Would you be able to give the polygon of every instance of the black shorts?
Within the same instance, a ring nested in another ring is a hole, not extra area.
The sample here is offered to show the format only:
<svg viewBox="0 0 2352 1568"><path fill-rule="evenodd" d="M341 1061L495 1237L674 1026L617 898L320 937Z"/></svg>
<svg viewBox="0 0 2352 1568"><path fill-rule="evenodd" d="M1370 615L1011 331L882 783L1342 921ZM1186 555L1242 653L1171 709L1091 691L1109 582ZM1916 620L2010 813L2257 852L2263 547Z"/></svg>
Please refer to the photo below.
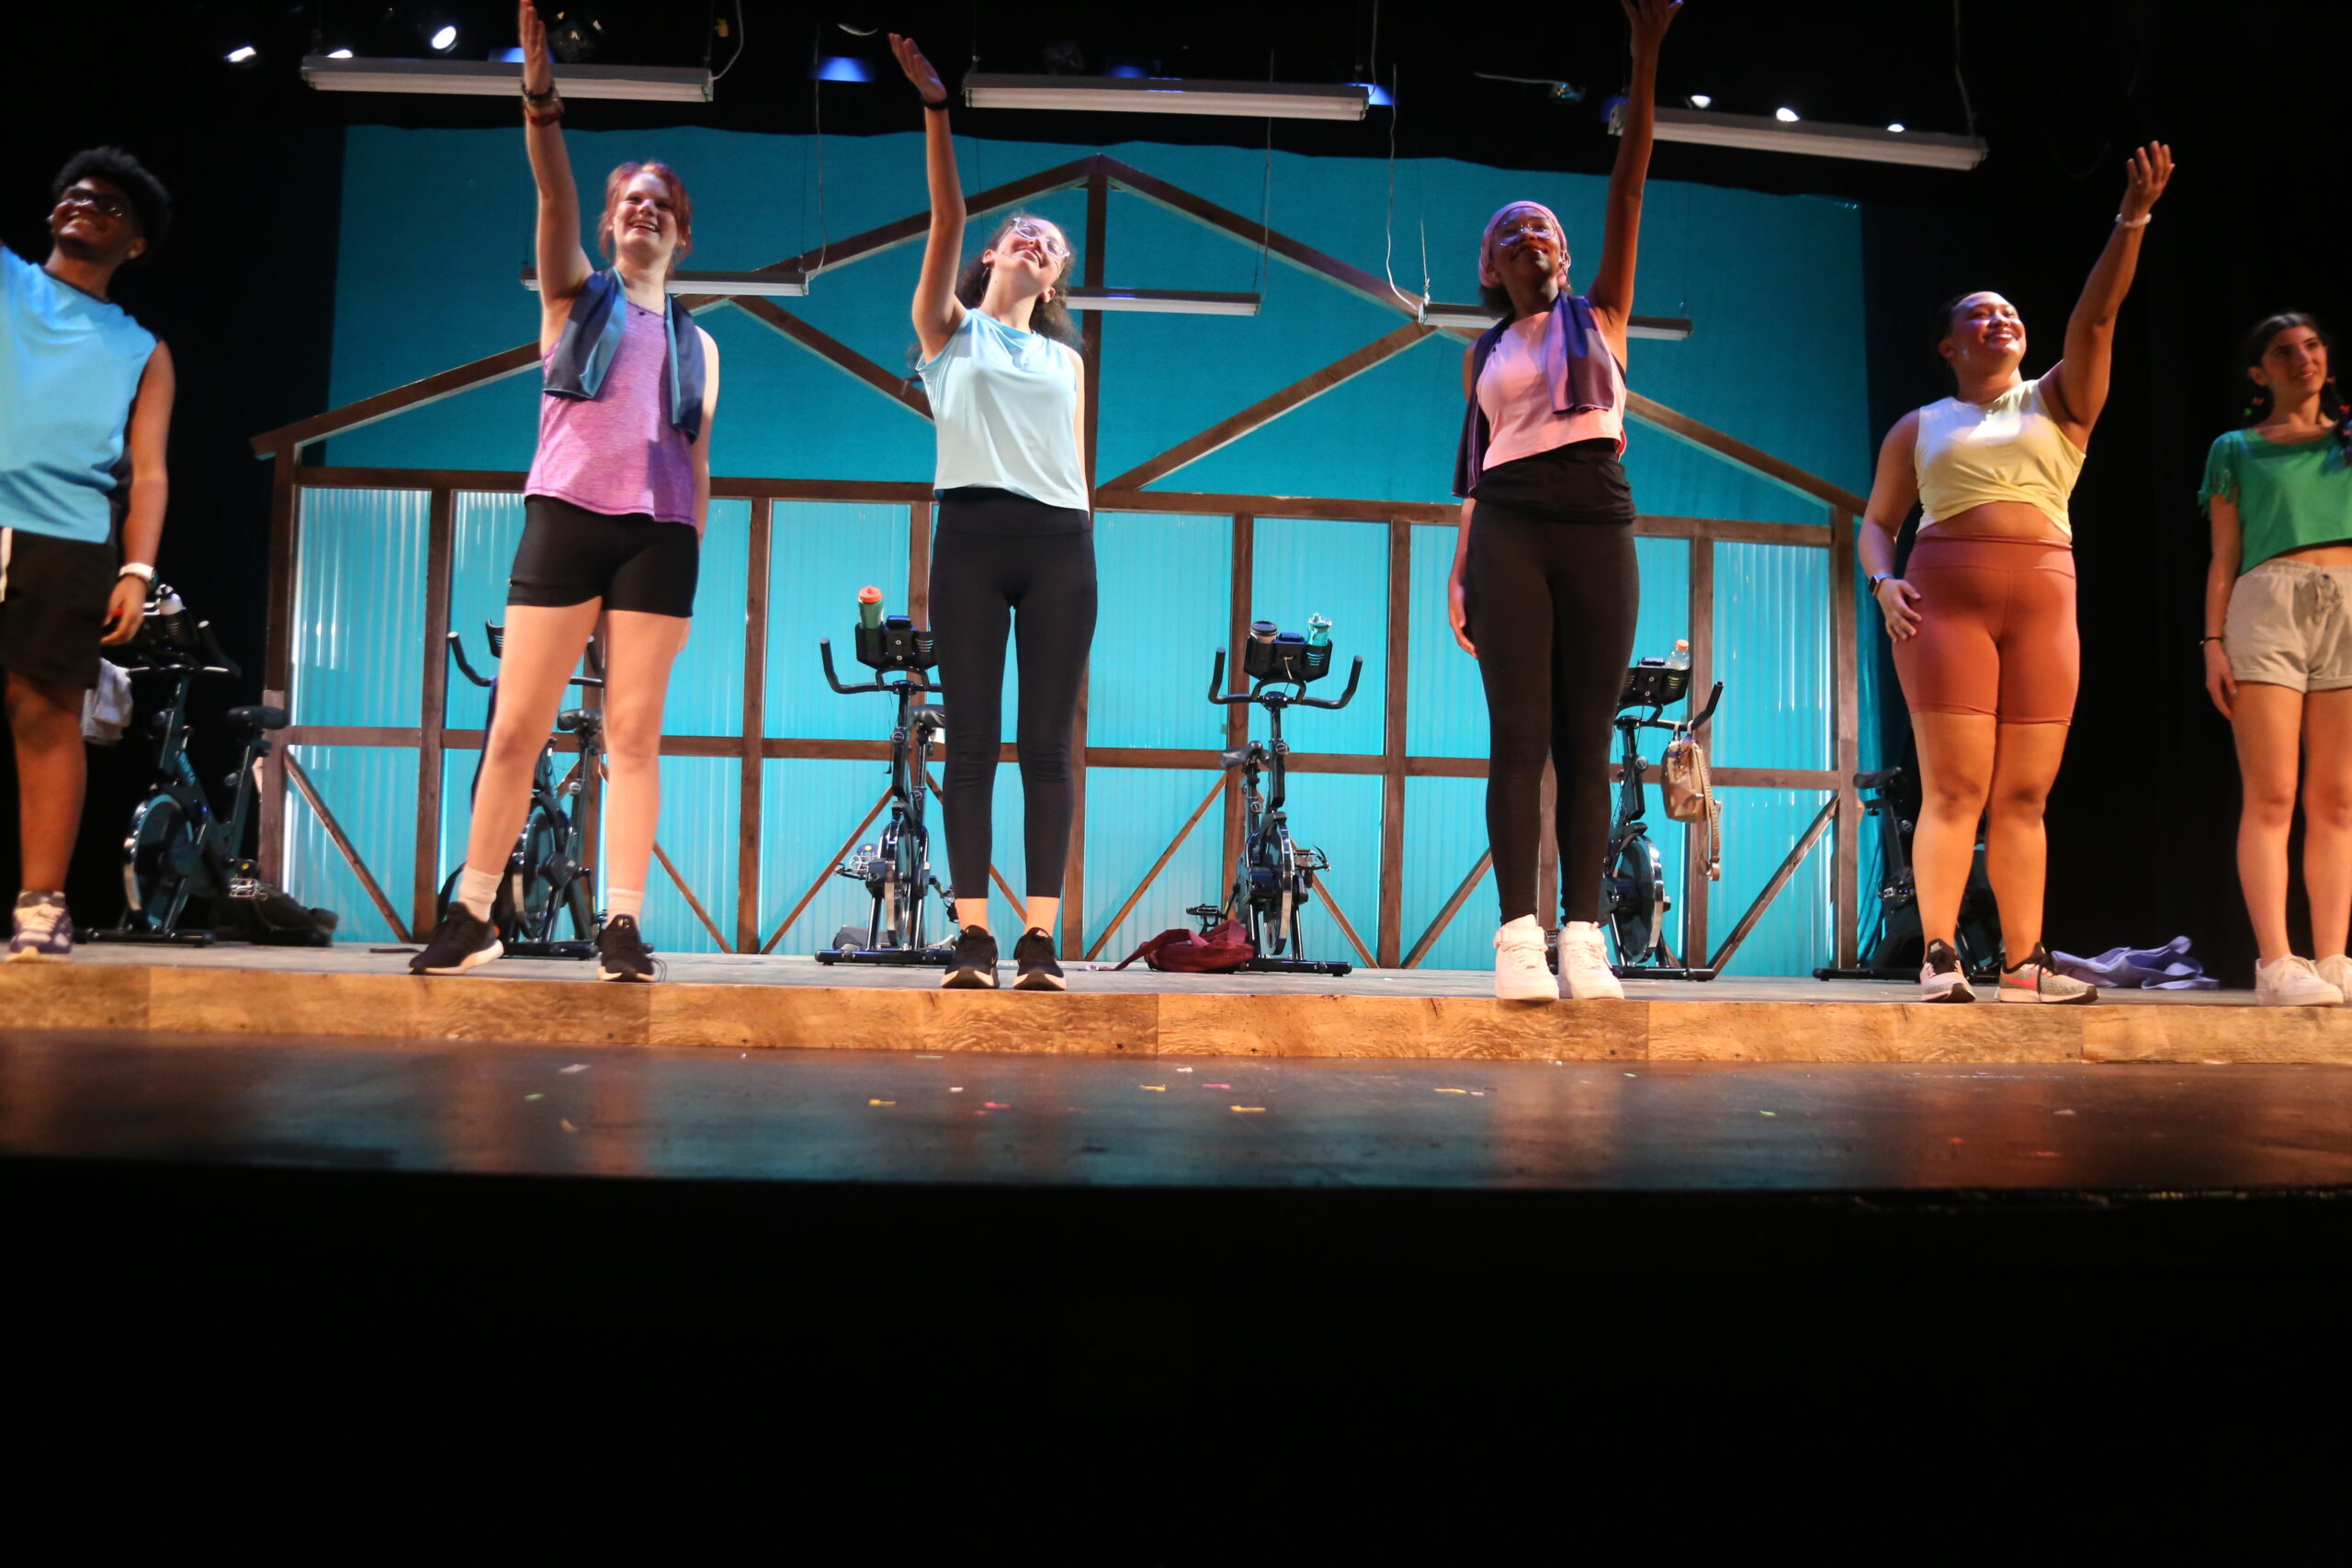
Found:
<svg viewBox="0 0 2352 1568"><path fill-rule="evenodd" d="M0 666L33 680L87 689L96 686L107 610L119 567L114 545L74 540L17 529L6 530L6 574L0 577Z"/></svg>
<svg viewBox="0 0 2352 1568"><path fill-rule="evenodd" d="M508 604L538 607L567 607L600 599L605 608L690 618L698 579L699 531L691 525L657 521L645 514L615 515L594 513L555 498L535 495L526 499L526 523L510 573Z"/></svg>

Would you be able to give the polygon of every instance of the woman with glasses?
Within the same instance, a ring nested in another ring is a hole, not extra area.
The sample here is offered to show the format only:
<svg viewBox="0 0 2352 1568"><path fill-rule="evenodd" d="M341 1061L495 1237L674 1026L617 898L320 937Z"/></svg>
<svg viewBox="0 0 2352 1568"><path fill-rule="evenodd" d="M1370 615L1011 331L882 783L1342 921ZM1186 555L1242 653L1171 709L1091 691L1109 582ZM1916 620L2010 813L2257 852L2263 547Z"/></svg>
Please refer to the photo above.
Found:
<svg viewBox="0 0 2352 1568"><path fill-rule="evenodd" d="M997 987L998 946L987 925L993 785L1001 743L1001 696L1008 631L1016 638L1019 703L1016 744L1024 796L1025 927L1015 946L1016 988L1062 991L1067 984L1052 951L1073 817L1072 737L1096 617L1097 590L1084 446L1083 378L1064 294L1074 259L1067 238L1052 222L1019 212L1005 220L976 258L957 274L966 217L941 78L910 39L891 35L893 51L925 107L931 226L911 310L937 433L936 520L928 598L941 679L950 710L942 805L959 933L945 986L963 989Z"/></svg>

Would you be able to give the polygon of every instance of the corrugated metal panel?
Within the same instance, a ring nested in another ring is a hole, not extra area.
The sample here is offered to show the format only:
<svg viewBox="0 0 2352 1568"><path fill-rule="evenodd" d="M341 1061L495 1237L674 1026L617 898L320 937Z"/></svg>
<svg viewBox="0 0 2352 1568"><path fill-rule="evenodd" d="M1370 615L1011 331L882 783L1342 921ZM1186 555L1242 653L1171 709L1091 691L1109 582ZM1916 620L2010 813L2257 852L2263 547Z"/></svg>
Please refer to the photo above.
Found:
<svg viewBox="0 0 2352 1568"><path fill-rule="evenodd" d="M660 761L662 805L656 840L731 944L734 939L741 763L728 758L663 757ZM642 926L650 943L666 952L723 952L702 925L657 859L649 864ZM597 856L597 898L601 908L614 882L605 839Z"/></svg>
<svg viewBox="0 0 2352 1568"><path fill-rule="evenodd" d="M739 736L743 729L743 682L750 502L722 499L711 502L701 548L693 629L673 669L664 713L664 732L674 735Z"/></svg>
<svg viewBox="0 0 2352 1568"><path fill-rule="evenodd" d="M1792 546L1723 543L1715 547L1715 671L1726 691L1712 729L1715 745L1711 760L1723 766L1821 768L1832 765L1830 717L1830 622L1827 595L1827 552Z"/></svg>
<svg viewBox="0 0 2352 1568"><path fill-rule="evenodd" d="M413 863L417 772L416 752L404 748L303 746L292 752L395 909L407 920ZM303 904L334 909L340 916L338 940L385 942L394 937L322 824L299 794L288 789L285 847L286 887Z"/></svg>
<svg viewBox="0 0 2352 1568"><path fill-rule="evenodd" d="M1324 851L1331 865L1321 878L1366 946L1376 950L1383 781L1376 776L1296 773L1289 774L1288 810L1295 842ZM1361 962L1325 909L1309 909L1304 927L1305 956Z"/></svg>
<svg viewBox="0 0 2352 1568"><path fill-rule="evenodd" d="M872 905L861 884L830 874L837 862L830 859L888 784L888 768L878 763L842 761L769 760L763 770L763 840L761 848L761 942L774 932L776 924L824 874L820 892L774 950L780 954L808 954L829 944L842 924L865 925ZM888 818L886 812L862 832L858 842L876 845ZM942 882L947 880L934 835L934 854Z"/></svg>
<svg viewBox="0 0 2352 1568"><path fill-rule="evenodd" d="M858 590L869 584L882 588L888 614L906 611L910 513L905 506L776 502L773 512L768 643L766 734L817 739L887 739L894 712L889 700L877 696L843 697L824 684L816 644L830 637L842 680L854 683L868 674L851 651Z"/></svg>
<svg viewBox="0 0 2352 1568"><path fill-rule="evenodd" d="M1487 847L1484 810L1486 782L1480 779L1423 778L1407 780L1400 951L1408 953ZM1488 869L1424 960L1421 967L1449 969L1492 969L1491 938L1499 915L1492 870Z"/></svg>
<svg viewBox="0 0 2352 1568"><path fill-rule="evenodd" d="M1724 878L1713 888L1710 914L1711 939L1718 947L1828 797L1824 792L1736 789L1724 791ZM1770 975L1804 976L1834 957L1834 925L1830 901L1831 836L1826 833L1731 961L1727 972L1746 976Z"/></svg>
<svg viewBox="0 0 2352 1568"><path fill-rule="evenodd" d="M1333 622L1333 671L1308 694L1335 700L1343 688L1350 659L1361 654L1365 663L1357 695L1348 708L1337 713L1308 712L1286 722L1292 745L1301 750L1378 754L1384 748L1388 529L1384 525L1352 522L1258 517L1254 526L1251 616L1274 621L1284 631L1306 632L1309 615L1319 613Z"/></svg>
<svg viewBox="0 0 2352 1568"><path fill-rule="evenodd" d="M295 723L311 725L414 726L418 721L430 496L420 491L305 490L302 493L295 590L290 708Z"/></svg>
<svg viewBox="0 0 2352 1568"><path fill-rule="evenodd" d="M1690 573L1690 544L1679 539L1639 537L1635 543L1641 592L1632 659L1668 656L1675 642L1690 636L1689 584Z"/></svg>
<svg viewBox="0 0 2352 1568"><path fill-rule="evenodd" d="M1224 775L1216 772L1094 767L1089 771L1086 884L1089 947L1098 939L1212 787L1222 784ZM1221 799L1210 805L1183 843L1107 944L1105 957L1114 961L1162 930L1191 927L1187 907L1218 901L1230 870L1223 863L1224 810Z"/></svg>
<svg viewBox="0 0 2352 1568"><path fill-rule="evenodd" d="M1458 526L1421 525L1412 529L1407 749L1411 755L1485 756L1489 743L1487 708L1476 661L1460 649L1453 637L1446 591L1457 542Z"/></svg>
<svg viewBox="0 0 2352 1568"><path fill-rule="evenodd" d="M1229 619L1232 519L1226 517L1105 513L1097 514L1095 535L1101 607L1092 650L1088 712L1088 743L1094 746L1217 748L1223 744L1224 712L1205 700L1213 653L1225 643Z"/></svg>
<svg viewBox="0 0 2352 1568"><path fill-rule="evenodd" d="M525 525L525 501L519 494L459 491L454 498L449 629L460 635L469 661L484 675L495 676L496 662L489 657L484 625L503 623L511 563ZM480 728L487 723L488 694L464 678L451 664L447 687L445 723L451 728ZM464 812L459 811L458 830L462 843ZM445 789L445 828L450 797ZM470 782L470 762L464 776Z"/></svg>

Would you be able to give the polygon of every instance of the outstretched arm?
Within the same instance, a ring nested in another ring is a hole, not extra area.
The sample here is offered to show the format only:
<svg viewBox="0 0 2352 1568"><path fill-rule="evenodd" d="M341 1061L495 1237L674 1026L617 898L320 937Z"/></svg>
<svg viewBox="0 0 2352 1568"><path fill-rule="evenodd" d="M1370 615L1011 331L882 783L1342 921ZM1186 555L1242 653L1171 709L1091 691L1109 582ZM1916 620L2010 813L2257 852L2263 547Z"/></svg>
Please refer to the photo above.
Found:
<svg viewBox="0 0 2352 1568"><path fill-rule="evenodd" d="M2063 360L2044 377L2043 399L2077 446L2084 446L2104 406L2109 389L2114 324L2133 279L2147 217L2169 180L2173 166L2168 146L2155 141L2136 151L2127 167L2127 188L2116 222L2069 320Z"/></svg>
<svg viewBox="0 0 2352 1568"><path fill-rule="evenodd" d="M545 109L525 103L526 146L537 193L536 265L543 309L543 343L551 342L569 314L571 305L594 270L581 243L579 197L560 129L562 107L560 98L549 98ZM546 28L531 0L520 0L517 25L524 54L523 86L526 95L553 94L554 80Z"/></svg>
<svg viewBox="0 0 2352 1568"><path fill-rule="evenodd" d="M1657 62L1663 36L1680 6L1680 0L1620 0L1632 28L1633 78L1624 109L1624 120L1608 194L1602 256L1587 296L1619 361L1626 357L1625 324L1632 310L1642 202L1652 146Z"/></svg>
<svg viewBox="0 0 2352 1568"><path fill-rule="evenodd" d="M937 73L911 39L892 33L890 40L894 55L925 104L926 168L931 207L931 220L925 252L913 299L911 317L925 359L938 353L963 321L964 308L954 297L954 284L961 248L966 214L946 109L947 94Z"/></svg>

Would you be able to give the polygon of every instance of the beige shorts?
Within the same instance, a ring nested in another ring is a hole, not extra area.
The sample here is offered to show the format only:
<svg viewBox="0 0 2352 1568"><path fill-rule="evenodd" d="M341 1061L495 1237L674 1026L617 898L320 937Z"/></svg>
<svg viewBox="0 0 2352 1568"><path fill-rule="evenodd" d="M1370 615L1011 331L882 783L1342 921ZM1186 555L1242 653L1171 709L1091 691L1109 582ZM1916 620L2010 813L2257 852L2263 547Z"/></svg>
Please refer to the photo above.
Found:
<svg viewBox="0 0 2352 1568"><path fill-rule="evenodd" d="M2236 681L2273 684L2301 692L2336 690L2352 685L2352 567L2324 567L2286 558L2265 561L2238 578L2233 589L2224 626L2224 644Z"/></svg>

